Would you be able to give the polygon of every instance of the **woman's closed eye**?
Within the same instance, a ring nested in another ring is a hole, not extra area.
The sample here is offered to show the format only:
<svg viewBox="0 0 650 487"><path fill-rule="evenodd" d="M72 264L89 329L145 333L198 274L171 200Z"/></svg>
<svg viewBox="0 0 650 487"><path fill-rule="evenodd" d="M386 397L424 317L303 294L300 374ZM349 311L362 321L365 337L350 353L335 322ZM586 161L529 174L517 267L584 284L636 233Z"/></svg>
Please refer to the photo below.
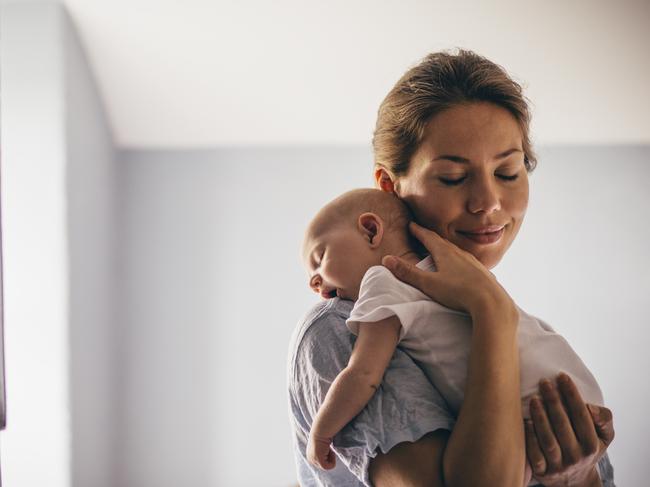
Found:
<svg viewBox="0 0 650 487"><path fill-rule="evenodd" d="M448 186L455 186L461 184L468 177L466 176L456 178L438 177L439 181ZM507 181L515 181L519 176L518 172L512 175L502 174L497 173L495 176L502 180Z"/></svg>
<svg viewBox="0 0 650 487"><path fill-rule="evenodd" d="M468 176L462 176L464 177L456 178L452 178L438 177L439 181L448 186L453 186L461 184L466 178Z"/></svg>
<svg viewBox="0 0 650 487"><path fill-rule="evenodd" d="M518 175L520 174L516 173L511 175L503 174L496 174L496 176L503 180L509 181L513 181L517 179L520 176Z"/></svg>

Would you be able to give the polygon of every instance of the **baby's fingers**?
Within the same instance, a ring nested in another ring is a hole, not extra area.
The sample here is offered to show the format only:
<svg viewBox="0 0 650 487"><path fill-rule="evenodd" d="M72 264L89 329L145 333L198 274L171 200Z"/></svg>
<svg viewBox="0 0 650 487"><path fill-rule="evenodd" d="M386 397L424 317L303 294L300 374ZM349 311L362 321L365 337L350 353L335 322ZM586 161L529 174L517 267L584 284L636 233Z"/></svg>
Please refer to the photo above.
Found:
<svg viewBox="0 0 650 487"><path fill-rule="evenodd" d="M326 470L330 470L334 468L336 464L336 457L332 449L330 448L329 448L327 453L320 465L321 467L322 468Z"/></svg>

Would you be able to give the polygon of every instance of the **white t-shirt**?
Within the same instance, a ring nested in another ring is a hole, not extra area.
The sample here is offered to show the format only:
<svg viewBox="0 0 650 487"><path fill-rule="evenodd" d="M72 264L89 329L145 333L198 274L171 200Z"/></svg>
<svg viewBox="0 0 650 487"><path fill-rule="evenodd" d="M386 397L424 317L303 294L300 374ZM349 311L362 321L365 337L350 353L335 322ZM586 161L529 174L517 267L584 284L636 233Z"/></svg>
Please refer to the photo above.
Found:
<svg viewBox="0 0 650 487"><path fill-rule="evenodd" d="M384 266L373 266L365 274L360 287L359 297L346 323L353 333L357 335L359 322L370 323L379 321L396 314L402 326L399 345L418 363L430 380L445 398L454 414L458 414L464 395L471 340L472 326L471 318L468 314L450 309L433 301L419 290L399 280ZM538 392L540 378L554 378L559 372L565 372L574 380L585 402L603 406L602 393L594 377L566 340L543 321L528 314L518 307L519 314L518 339L520 366L522 407L525 417L529 417L528 401L532 395ZM430 256L416 264L422 269L436 271Z"/></svg>

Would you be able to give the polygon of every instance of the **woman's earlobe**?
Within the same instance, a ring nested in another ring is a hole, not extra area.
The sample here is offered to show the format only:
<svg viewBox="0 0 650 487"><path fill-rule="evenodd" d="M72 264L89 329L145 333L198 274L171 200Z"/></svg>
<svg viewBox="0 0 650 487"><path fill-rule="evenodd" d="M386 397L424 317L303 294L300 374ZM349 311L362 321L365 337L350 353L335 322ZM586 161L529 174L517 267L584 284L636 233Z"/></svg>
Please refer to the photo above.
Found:
<svg viewBox="0 0 650 487"><path fill-rule="evenodd" d="M380 182L380 189L383 191L390 193L394 193L395 191L394 185L393 181L387 178L386 179L382 179Z"/></svg>

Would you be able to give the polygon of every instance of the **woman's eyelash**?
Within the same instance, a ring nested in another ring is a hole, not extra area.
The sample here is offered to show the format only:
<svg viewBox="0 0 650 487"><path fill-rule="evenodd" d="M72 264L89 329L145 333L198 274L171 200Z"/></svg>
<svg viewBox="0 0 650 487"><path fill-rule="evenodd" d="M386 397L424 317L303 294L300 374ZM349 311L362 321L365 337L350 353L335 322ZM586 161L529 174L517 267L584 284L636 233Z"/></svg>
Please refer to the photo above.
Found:
<svg viewBox="0 0 650 487"><path fill-rule="evenodd" d="M503 180L512 181L517 179L519 175L517 174L515 174L510 176L508 175L496 175Z"/></svg>
<svg viewBox="0 0 650 487"><path fill-rule="evenodd" d="M455 186L461 184L465 180L467 176L465 176L458 179L454 179L440 178L438 179L444 184L450 186ZM496 176L504 180L509 181L513 181L518 178L518 174L513 175L509 176L510 175L501 175L497 174Z"/></svg>
<svg viewBox="0 0 650 487"><path fill-rule="evenodd" d="M452 179L442 178L442 177L438 179L444 184L449 186L453 186L458 185L467 178L465 177L460 178L458 179Z"/></svg>

